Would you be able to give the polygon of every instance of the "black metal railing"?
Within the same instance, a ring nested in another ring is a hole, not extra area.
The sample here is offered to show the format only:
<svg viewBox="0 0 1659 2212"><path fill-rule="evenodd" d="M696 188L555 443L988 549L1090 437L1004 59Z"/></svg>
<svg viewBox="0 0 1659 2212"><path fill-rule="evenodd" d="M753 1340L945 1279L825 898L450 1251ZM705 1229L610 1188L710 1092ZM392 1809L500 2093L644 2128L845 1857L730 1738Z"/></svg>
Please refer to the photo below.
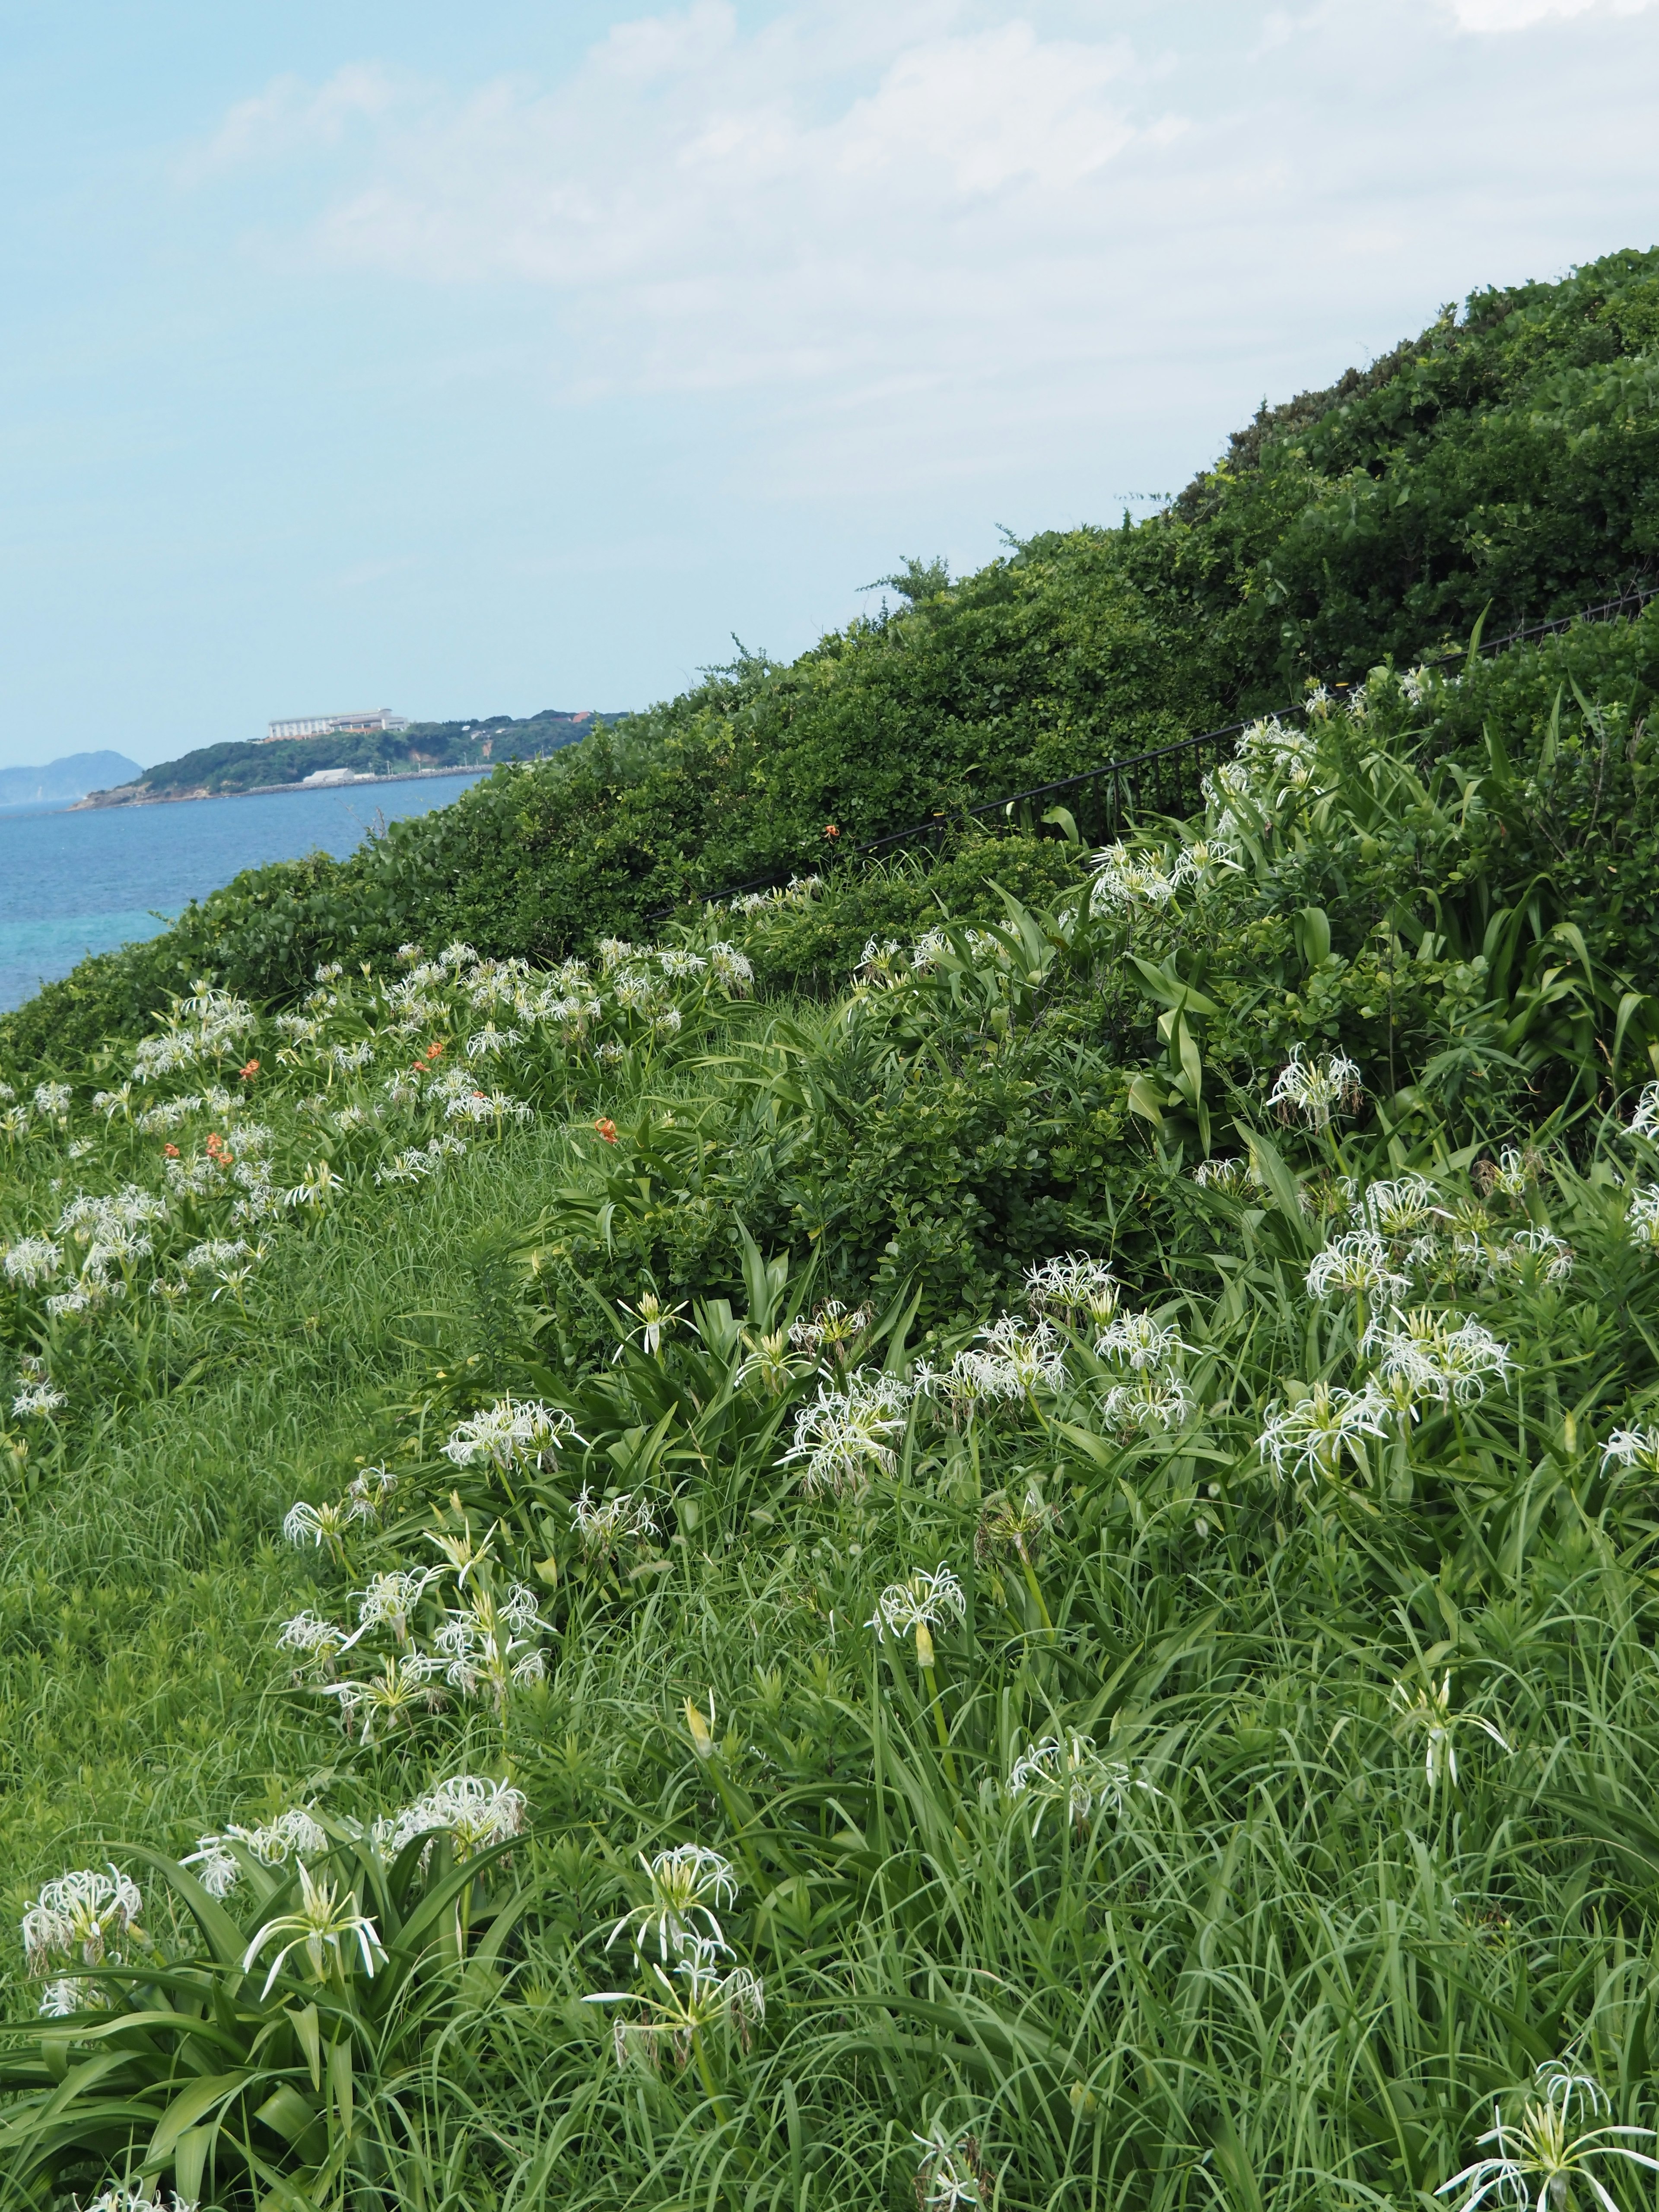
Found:
<svg viewBox="0 0 1659 2212"><path fill-rule="evenodd" d="M1085 843L1119 837L1127 821L1139 816L1190 814L1201 801L1201 783L1212 758L1258 720L1304 715L1312 703L1306 698L1248 718L970 807L945 811L858 845L834 848L835 866L921 844L940 851L948 835L969 823L1005 817L1013 828L1036 828L1039 805L1075 799L1067 810ZM1478 644L1480 656L1567 630L1579 623L1614 620L1638 613L1659 594L1656 584L1633 586L1619 596L1567 617L1518 629ZM721 902L752 891L775 888L806 865L795 860L778 864L762 874L712 892L686 891L678 901L647 914L647 921L665 920L685 903ZM1441 666L1468 659L1467 647L1429 657L1422 665ZM1341 683L1328 688L1337 697L1351 686Z"/></svg>

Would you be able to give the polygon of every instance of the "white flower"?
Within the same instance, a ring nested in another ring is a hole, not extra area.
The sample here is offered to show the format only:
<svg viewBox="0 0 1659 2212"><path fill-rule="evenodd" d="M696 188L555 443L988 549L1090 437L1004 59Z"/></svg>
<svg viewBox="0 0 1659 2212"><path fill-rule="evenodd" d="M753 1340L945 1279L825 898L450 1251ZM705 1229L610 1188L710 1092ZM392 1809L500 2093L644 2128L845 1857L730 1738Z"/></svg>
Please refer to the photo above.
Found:
<svg viewBox="0 0 1659 2212"><path fill-rule="evenodd" d="M1659 1136L1659 1081L1649 1083L1642 1091L1628 1127L1628 1133L1632 1135L1649 1138Z"/></svg>
<svg viewBox="0 0 1659 2212"><path fill-rule="evenodd" d="M649 1886L649 1900L627 1911L611 1931L606 1948L631 1926L635 1950L644 1953L648 1935L654 1929L660 1957L665 1963L672 1948L677 1954L698 1942L726 1951L723 1930L714 1907L735 1903L738 1887L732 1864L718 1853L697 1844L685 1844L649 1857L640 1854Z"/></svg>
<svg viewBox="0 0 1659 2212"><path fill-rule="evenodd" d="M1121 1810L1131 1786L1130 1769L1121 1762L1107 1760L1100 1755L1091 1738L1070 1730L1064 1738L1053 1735L1034 1743L1016 1760L1009 1774L1008 1789L1012 1796L1027 1796L1036 1808L1032 1832L1039 1828L1044 1814L1050 1806L1064 1806L1073 1822L1080 1827L1097 1804L1113 1814Z"/></svg>
<svg viewBox="0 0 1659 2212"><path fill-rule="evenodd" d="M297 1501L290 1507L282 1523L284 1540L297 1547L308 1544L319 1548L325 1543L334 1547L346 1529L348 1511L342 1504L331 1502L314 1504L306 1501Z"/></svg>
<svg viewBox="0 0 1659 2212"><path fill-rule="evenodd" d="M803 1486L810 1495L827 1487L837 1497L850 1490L857 1495L867 1488L872 1471L891 1474L898 1464L892 1440L903 1431L911 1390L899 1377L861 1369L850 1376L843 1391L821 1386L817 1400L797 1413L793 1445L779 1464L805 1462Z"/></svg>
<svg viewBox="0 0 1659 2212"><path fill-rule="evenodd" d="M647 2008L645 2020L617 2021L613 2044L618 2064L623 2064L635 2048L649 2053L658 2039L670 2039L684 2062L703 2030L718 2023L735 2031L746 2049L751 2027L764 2019L764 1984L745 1966L722 1973L716 1964L720 1948L711 1942L694 1939L685 1944L672 1975L657 1961L651 1962L651 1974L664 1995L638 1996L628 1992L595 1992L583 2001L596 2003L641 2003Z"/></svg>
<svg viewBox="0 0 1659 2212"><path fill-rule="evenodd" d="M1310 1475L1335 1479L1344 1456L1360 1462L1359 1443L1363 1438L1382 1438L1386 1434L1387 1401L1371 1388L1359 1395L1319 1382L1307 1396L1271 1419L1258 1442L1258 1451L1278 1479Z"/></svg>
<svg viewBox="0 0 1659 2212"><path fill-rule="evenodd" d="M1064 1346L1049 1324L1042 1320L1028 1328L1017 1316L1006 1315L980 1332L980 1346L957 1353L952 1372L963 1376L974 1393L992 1399L1017 1400L1038 1389L1051 1390L1062 1387L1066 1378Z"/></svg>
<svg viewBox="0 0 1659 2212"><path fill-rule="evenodd" d="M556 1453L562 1443L577 1437L574 1422L562 1410L550 1407L538 1401L515 1401L509 1395L459 1424L442 1449L443 1455L460 1468L484 1462L507 1472L520 1460Z"/></svg>
<svg viewBox="0 0 1659 2212"><path fill-rule="evenodd" d="M1489 1278L1497 1279L1529 1273L1535 1279L1540 1274L1547 1284L1558 1284L1571 1275L1576 1256L1565 1242L1546 1228L1530 1227L1513 1232L1507 1245L1484 1244L1480 1254Z"/></svg>
<svg viewBox="0 0 1659 2212"><path fill-rule="evenodd" d="M47 1382L37 1382L28 1385L13 1398L12 1414L21 1418L50 1415L68 1403L67 1395Z"/></svg>
<svg viewBox="0 0 1659 2212"><path fill-rule="evenodd" d="M491 1021L467 1038L466 1050L469 1059L493 1057L525 1042L523 1033L515 1029L500 1029Z"/></svg>
<svg viewBox="0 0 1659 2212"><path fill-rule="evenodd" d="M1636 1468L1644 1472L1659 1474L1659 1430L1638 1427L1613 1432L1602 1451L1602 1473L1615 1465L1626 1468Z"/></svg>
<svg viewBox="0 0 1659 2212"><path fill-rule="evenodd" d="M1449 1705L1451 1675L1446 1671L1437 1686L1431 1679L1410 1688L1404 1681L1396 1681L1390 1693L1390 1706L1395 1716L1395 1730L1397 1735L1421 1732L1424 1737L1425 1775L1431 1791L1443 1771L1451 1784L1457 1784L1457 1769L1454 1738L1455 1728L1467 1720L1484 1732L1507 1753L1510 1748L1495 1724L1476 1714L1453 1715Z"/></svg>
<svg viewBox="0 0 1659 2212"><path fill-rule="evenodd" d="M878 1601L876 1613L866 1625L875 1629L879 1642L890 1635L898 1639L914 1632L919 1664L925 1669L933 1666L933 1650L931 1631L947 1616L965 1619L966 1598L958 1579L943 1565L932 1572L915 1569L904 1582L887 1586Z"/></svg>
<svg viewBox="0 0 1659 2212"><path fill-rule="evenodd" d="M51 1278L61 1263L63 1255L60 1246L46 1237L31 1237L23 1238L6 1249L3 1255L4 1271L8 1279L31 1288Z"/></svg>
<svg viewBox="0 0 1659 2212"><path fill-rule="evenodd" d="M142 1911L142 1897L135 1883L112 1864L106 1871L86 1869L68 1873L42 1886L38 1899L26 1909L21 1928L31 1973L44 1975L54 1954L67 1956L77 1949L84 1964L96 1966L103 1962L111 1942L118 1943Z"/></svg>
<svg viewBox="0 0 1659 2212"><path fill-rule="evenodd" d="M994 2178L981 2160L977 2139L969 2133L949 2134L939 2121L927 2135L913 2134L913 2141L923 2152L914 2187L920 2212L988 2212L994 2198Z"/></svg>
<svg viewBox="0 0 1659 2212"><path fill-rule="evenodd" d="M1170 903L1187 878L1182 865L1168 867L1166 854L1134 851L1120 842L1094 855L1091 863L1097 873L1089 906L1095 917L1111 911L1127 915L1143 907L1155 909Z"/></svg>
<svg viewBox="0 0 1659 2212"><path fill-rule="evenodd" d="M372 1918L356 1910L355 1897L349 1890L341 1897L337 1884L315 1878L302 1861L298 1867L301 1896L297 1909L268 1922L256 1933L242 1960L242 1971L247 1972L270 1943L282 1938L261 1992L261 1999L268 1996L280 1970L294 1951L304 1951L313 1980L319 1984L344 1971L347 1954L355 1941L365 1973L372 1977L386 1956Z"/></svg>
<svg viewBox="0 0 1659 2212"><path fill-rule="evenodd" d="M1613 2159L1659 2172L1659 2160L1630 2147L1630 2139L1653 2141L1654 2130L1632 2125L1586 2125L1603 2119L1612 2108L1606 2093L1591 2077L1574 2073L1561 2061L1548 2061L1535 2069L1534 2088L1542 2094L1523 2103L1519 2121L1505 2123L1500 2104L1493 2103L1493 2126L1479 2142L1495 2145L1494 2155L1474 2162L1440 2186L1441 2196L1468 2187L1457 2212L1474 2212L1491 2195L1507 2205L1560 2212L1570 2203L1574 2179L1583 2180L1601 2212L1620 2212L1620 2208L1595 2169Z"/></svg>
<svg viewBox="0 0 1659 2212"><path fill-rule="evenodd" d="M1397 1179L1371 1182L1353 1203L1352 1210L1372 1232L1393 1240L1410 1237L1437 1218L1444 1218L1431 1184L1421 1174L1410 1173Z"/></svg>
<svg viewBox="0 0 1659 2212"><path fill-rule="evenodd" d="M417 1710L429 1710L437 1698L430 1686L433 1677L441 1671L440 1662L422 1653L410 1651L386 1658L380 1675L326 1686L326 1693L337 1697L347 1722L360 1713L363 1717L363 1742L371 1743L385 1732L413 1717Z"/></svg>
<svg viewBox="0 0 1659 2212"><path fill-rule="evenodd" d="M1436 1398L1442 1403L1473 1404L1483 1398L1488 1379L1506 1380L1510 1361L1509 1349L1477 1320L1419 1309L1406 1313L1394 1310L1386 1327L1373 1322L1362 1347L1376 1354L1384 1379L1401 1384L1409 1395Z"/></svg>
<svg viewBox="0 0 1659 2212"><path fill-rule="evenodd" d="M1322 1300L1334 1291L1364 1293L1377 1298L1401 1295L1410 1289L1409 1279L1392 1268L1387 1248L1374 1230L1355 1231L1332 1241L1310 1263L1305 1283L1310 1296Z"/></svg>
<svg viewBox="0 0 1659 2212"><path fill-rule="evenodd" d="M221 1902L236 1887L241 1877L241 1867L235 1856L226 1848L224 1838L217 1835L201 1836L196 1852L185 1856L179 1863L198 1869L198 1878L210 1896Z"/></svg>
<svg viewBox="0 0 1659 2212"><path fill-rule="evenodd" d="M1364 1094L1359 1068L1346 1054L1338 1053L1313 1062L1303 1061L1299 1045L1293 1049L1291 1060L1279 1073L1267 1103L1286 1115L1297 1112L1310 1127L1325 1128L1335 1114L1354 1111Z"/></svg>
<svg viewBox="0 0 1659 2212"><path fill-rule="evenodd" d="M572 1509L572 1520L584 1551L608 1556L621 1542L653 1534L657 1525L650 1506L627 1492L595 1504L588 1487L585 1483Z"/></svg>
<svg viewBox="0 0 1659 2212"><path fill-rule="evenodd" d="M1236 1157L1207 1159L1198 1164L1193 1170L1194 1180L1201 1188L1212 1187L1231 1192L1259 1184L1260 1178L1252 1162L1245 1157Z"/></svg>
<svg viewBox="0 0 1659 2212"><path fill-rule="evenodd" d="M1024 1278L1028 1306L1037 1314L1053 1313L1066 1320L1086 1318L1100 1328L1111 1322L1121 1299L1121 1287L1108 1265L1085 1254L1071 1253L1053 1257L1028 1269Z"/></svg>
<svg viewBox="0 0 1659 2212"><path fill-rule="evenodd" d="M236 1261L251 1254L252 1249L243 1238L232 1240L213 1239L203 1242L191 1248L180 1264L185 1273L205 1268L221 1269L234 1265Z"/></svg>
<svg viewBox="0 0 1659 2212"><path fill-rule="evenodd" d="M1634 1241L1650 1249L1659 1248L1659 1186L1649 1185L1638 1189L1632 1197L1626 1217Z"/></svg>
<svg viewBox="0 0 1659 2212"><path fill-rule="evenodd" d="M60 1119L67 1115L72 1097L71 1085L46 1081L36 1086L33 1094L35 1108L42 1113Z"/></svg>
<svg viewBox="0 0 1659 2212"><path fill-rule="evenodd" d="M394 1858L417 1837L428 1838L420 1863L426 1865L433 1839L445 1833L451 1838L457 1863L522 1833L526 1822L527 1803L523 1793L512 1784L462 1774L444 1782L399 1813L375 1824L373 1837L386 1858Z"/></svg>
<svg viewBox="0 0 1659 2212"><path fill-rule="evenodd" d="M718 941L709 945L708 957L711 973L722 988L733 995L746 995L753 985L753 968L747 957L726 941Z"/></svg>
<svg viewBox="0 0 1659 2212"><path fill-rule="evenodd" d="M39 2016L54 2019L70 2017L87 2008L94 2000L94 1985L88 1985L74 1978L62 1978L49 1983L42 1993L39 2008Z"/></svg>
<svg viewBox="0 0 1659 2212"><path fill-rule="evenodd" d="M1098 1358L1123 1361L1138 1372L1165 1367L1176 1353L1188 1349L1173 1327L1160 1327L1149 1315L1125 1314L1112 1322L1096 1340L1094 1350Z"/></svg>
<svg viewBox="0 0 1659 2212"><path fill-rule="evenodd" d="M359 1602L358 1616L362 1632L389 1626L399 1644L407 1642L410 1617L438 1569L388 1571L374 1576Z"/></svg>
<svg viewBox="0 0 1659 2212"><path fill-rule="evenodd" d="M1101 1417L1104 1426L1125 1431L1176 1431L1184 1425L1196 1409L1196 1401L1186 1382L1177 1375L1146 1373L1132 1382L1114 1387L1102 1402Z"/></svg>
<svg viewBox="0 0 1659 2212"><path fill-rule="evenodd" d="M159 2191L154 2198L147 2195L143 2182L121 2185L112 2184L85 2206L84 2212L167 2212ZM168 2191L169 2212L198 2212L199 2200L182 2200L175 2192Z"/></svg>

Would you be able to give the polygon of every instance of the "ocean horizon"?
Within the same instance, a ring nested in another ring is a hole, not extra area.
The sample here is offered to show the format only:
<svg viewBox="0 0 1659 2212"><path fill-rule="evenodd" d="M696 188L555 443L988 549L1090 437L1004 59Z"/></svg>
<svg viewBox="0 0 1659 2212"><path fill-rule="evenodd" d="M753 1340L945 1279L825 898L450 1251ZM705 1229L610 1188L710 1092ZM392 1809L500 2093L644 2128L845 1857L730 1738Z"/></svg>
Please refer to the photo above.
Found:
<svg viewBox="0 0 1659 2212"><path fill-rule="evenodd" d="M380 822L422 814L451 803L489 769L437 777L83 811L64 802L25 802L0 807L0 1012L16 1007L88 955L156 935L186 906L250 867L320 849L339 859L355 849Z"/></svg>

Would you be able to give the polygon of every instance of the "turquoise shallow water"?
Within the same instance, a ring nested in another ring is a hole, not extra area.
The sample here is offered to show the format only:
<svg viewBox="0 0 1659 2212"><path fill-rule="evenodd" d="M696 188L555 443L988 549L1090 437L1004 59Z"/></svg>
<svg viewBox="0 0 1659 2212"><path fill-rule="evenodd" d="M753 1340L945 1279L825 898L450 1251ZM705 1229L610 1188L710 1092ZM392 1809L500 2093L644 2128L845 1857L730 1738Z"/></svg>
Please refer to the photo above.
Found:
<svg viewBox="0 0 1659 2212"><path fill-rule="evenodd" d="M477 775L460 775L425 780L82 812L39 807L0 810L0 1010L19 1005L45 981L64 975L84 955L153 935L188 902L224 884L244 868L321 848L339 858L356 848L375 821L421 813L452 803Z"/></svg>

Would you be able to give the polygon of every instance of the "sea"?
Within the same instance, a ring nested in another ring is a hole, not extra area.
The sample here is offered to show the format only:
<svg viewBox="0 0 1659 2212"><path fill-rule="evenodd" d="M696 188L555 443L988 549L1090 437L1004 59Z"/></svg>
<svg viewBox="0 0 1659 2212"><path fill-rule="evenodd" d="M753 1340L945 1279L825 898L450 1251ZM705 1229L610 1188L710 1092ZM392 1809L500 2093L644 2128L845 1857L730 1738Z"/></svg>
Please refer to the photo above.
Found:
<svg viewBox="0 0 1659 2212"><path fill-rule="evenodd" d="M485 770L423 779L79 811L49 804L0 808L0 1012L19 1005L46 981L64 976L83 957L156 934L193 898L198 899L248 867L321 849L338 859L356 848L377 824L450 804Z"/></svg>

